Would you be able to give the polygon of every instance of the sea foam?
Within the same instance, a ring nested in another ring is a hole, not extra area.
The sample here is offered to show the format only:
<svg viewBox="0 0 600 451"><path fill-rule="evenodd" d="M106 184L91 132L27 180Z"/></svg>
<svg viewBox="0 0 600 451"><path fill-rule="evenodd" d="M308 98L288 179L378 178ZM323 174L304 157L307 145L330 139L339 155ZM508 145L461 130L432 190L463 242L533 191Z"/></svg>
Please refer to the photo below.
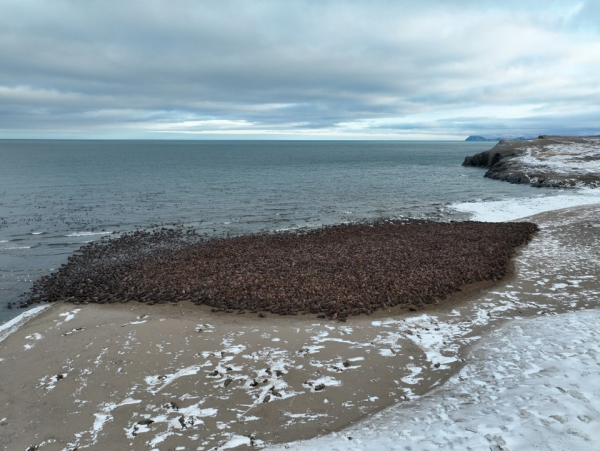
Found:
<svg viewBox="0 0 600 451"><path fill-rule="evenodd" d="M112 233L110 232L92 232L84 231L82 232L75 232L65 235L67 237L78 237L85 236L102 235L106 235Z"/></svg>
<svg viewBox="0 0 600 451"><path fill-rule="evenodd" d="M536 197L528 198L510 199L495 201L468 202L451 204L449 207L460 212L471 213L471 220L487 222L498 222L511 221L537 214L560 209L596 204L600 203L600 190L594 189L580 189L575 191L565 192L555 195L543 195Z"/></svg>

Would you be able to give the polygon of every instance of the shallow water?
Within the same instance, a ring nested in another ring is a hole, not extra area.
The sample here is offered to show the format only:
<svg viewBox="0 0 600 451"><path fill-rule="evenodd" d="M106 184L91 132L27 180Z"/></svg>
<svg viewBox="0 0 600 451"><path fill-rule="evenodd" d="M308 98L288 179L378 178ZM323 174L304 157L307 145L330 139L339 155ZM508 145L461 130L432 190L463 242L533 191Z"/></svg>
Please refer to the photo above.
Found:
<svg viewBox="0 0 600 451"><path fill-rule="evenodd" d="M0 140L0 323L20 313L17 309L8 310L4 307L29 288L34 280L63 264L71 253L87 242L117 233L162 224L178 222L210 235L251 233L266 230L283 230L386 217L465 218L447 208L448 204L461 201L503 199L536 196L549 191L484 179L482 169L461 167L464 157L491 148L494 143L448 142L406 142L172 141L60 141L46 140L24 141Z"/></svg>

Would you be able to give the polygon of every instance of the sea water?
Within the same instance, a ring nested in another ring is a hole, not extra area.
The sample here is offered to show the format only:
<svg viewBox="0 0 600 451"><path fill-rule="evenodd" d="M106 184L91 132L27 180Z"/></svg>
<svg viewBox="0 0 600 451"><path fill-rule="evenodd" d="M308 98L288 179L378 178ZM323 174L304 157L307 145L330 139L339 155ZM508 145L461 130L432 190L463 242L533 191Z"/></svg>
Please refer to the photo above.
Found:
<svg viewBox="0 0 600 451"><path fill-rule="evenodd" d="M465 201L520 198L551 191L483 179L484 169L461 167L464 157L491 148L494 143L425 141L350 141L87 141L55 140L0 140L0 324L17 315L23 310L6 308L9 302L18 302L21 294L30 288L34 280L57 269L76 249L89 242L116 233L175 223L194 228L207 236L289 230L380 218L429 218L443 220L466 218L448 208L448 204Z"/></svg>

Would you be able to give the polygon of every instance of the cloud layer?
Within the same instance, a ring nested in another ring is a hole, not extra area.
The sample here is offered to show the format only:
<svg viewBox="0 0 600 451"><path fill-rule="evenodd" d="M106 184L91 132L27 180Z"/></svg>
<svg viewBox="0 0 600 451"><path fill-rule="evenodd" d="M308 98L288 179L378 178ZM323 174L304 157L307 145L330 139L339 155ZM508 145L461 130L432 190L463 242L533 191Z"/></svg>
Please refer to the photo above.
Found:
<svg viewBox="0 0 600 451"><path fill-rule="evenodd" d="M597 2L547 1L359 1L233 1L213 2L148 0L144 1L4 0L0 22L0 137L100 137L147 138L218 137L335 138L463 138L470 134L501 133L600 133L600 9Z"/></svg>

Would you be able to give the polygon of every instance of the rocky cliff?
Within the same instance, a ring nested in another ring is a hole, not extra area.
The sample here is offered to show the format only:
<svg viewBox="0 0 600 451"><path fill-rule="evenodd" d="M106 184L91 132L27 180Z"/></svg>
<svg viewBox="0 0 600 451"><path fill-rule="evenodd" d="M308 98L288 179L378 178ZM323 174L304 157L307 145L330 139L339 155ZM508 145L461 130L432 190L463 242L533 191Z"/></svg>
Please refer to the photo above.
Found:
<svg viewBox="0 0 600 451"><path fill-rule="evenodd" d="M462 166L476 166L489 168L484 177L516 183L524 183L539 187L570 187L581 186L600 187L600 137L571 137L541 136L536 139L521 141L502 141L490 150L465 158Z"/></svg>

